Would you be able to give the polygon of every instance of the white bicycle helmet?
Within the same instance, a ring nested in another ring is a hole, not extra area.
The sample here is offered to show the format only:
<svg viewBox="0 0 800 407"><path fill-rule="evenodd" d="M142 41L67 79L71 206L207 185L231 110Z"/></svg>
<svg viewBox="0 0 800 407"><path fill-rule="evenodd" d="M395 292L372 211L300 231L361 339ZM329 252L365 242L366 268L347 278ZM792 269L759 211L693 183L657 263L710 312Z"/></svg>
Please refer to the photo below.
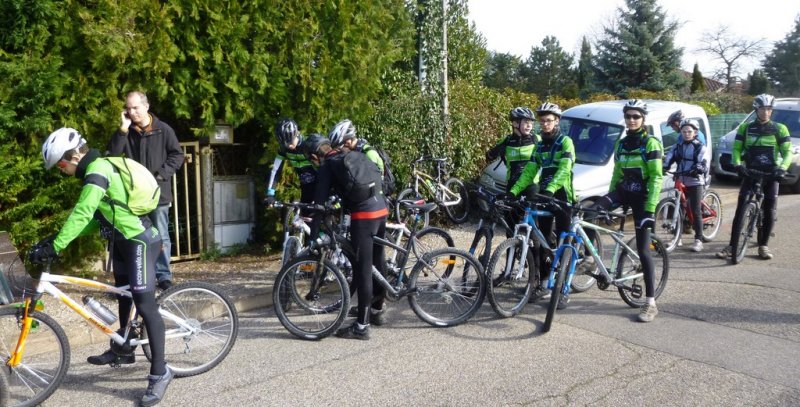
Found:
<svg viewBox="0 0 800 407"><path fill-rule="evenodd" d="M632 99L627 101L623 108L623 114L629 110L635 110L639 111L642 115L646 116L648 112L647 109L647 104L643 100L637 99Z"/></svg>
<svg viewBox="0 0 800 407"><path fill-rule="evenodd" d="M77 130L65 127L57 130L50 134L42 147L42 155L45 167L48 170L54 166L59 161L60 161L66 152L75 149L79 148L87 143Z"/></svg>
<svg viewBox="0 0 800 407"><path fill-rule="evenodd" d="M699 124L697 120L693 119L685 119L681 121L679 126L681 129L685 126L688 126L686 125L693 127L697 132L699 129Z"/></svg>
<svg viewBox="0 0 800 407"><path fill-rule="evenodd" d="M536 110L537 115L552 114L560 118L562 114L562 111L558 105L553 103L545 102Z"/></svg>
<svg viewBox="0 0 800 407"><path fill-rule="evenodd" d="M771 95L767 94L761 94L755 97L752 105L755 110L762 107L773 107L775 98Z"/></svg>
<svg viewBox="0 0 800 407"><path fill-rule="evenodd" d="M329 132L328 138L330 139L331 147L335 149L343 145L346 140L351 139L356 137L355 127L349 119L344 119L335 125L333 129Z"/></svg>

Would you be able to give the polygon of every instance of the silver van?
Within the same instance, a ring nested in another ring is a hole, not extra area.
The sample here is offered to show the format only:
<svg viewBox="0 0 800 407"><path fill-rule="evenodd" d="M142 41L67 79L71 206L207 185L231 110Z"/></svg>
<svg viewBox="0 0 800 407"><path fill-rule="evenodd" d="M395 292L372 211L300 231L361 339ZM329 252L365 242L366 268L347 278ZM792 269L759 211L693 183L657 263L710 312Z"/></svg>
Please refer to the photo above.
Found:
<svg viewBox="0 0 800 407"><path fill-rule="evenodd" d="M625 127L622 109L627 100L618 100L583 104L564 111L560 121L561 131L572 139L575 146L577 158L573 171L573 182L577 198L581 201L588 200L592 201L608 192L614 165L614 144L624 133ZM685 103L653 100L646 100L648 112L645 122L648 133L660 139L664 146L666 152L676 144L681 135L673 130L667 123L668 116L677 110L681 110L685 117L697 120L708 144L712 140L707 115L700 106ZM499 159L490 163L483 169L478 183L493 192L505 192L506 168ZM665 191L674 188L671 177L665 177ZM710 166L712 160L712 148L707 144L706 159Z"/></svg>

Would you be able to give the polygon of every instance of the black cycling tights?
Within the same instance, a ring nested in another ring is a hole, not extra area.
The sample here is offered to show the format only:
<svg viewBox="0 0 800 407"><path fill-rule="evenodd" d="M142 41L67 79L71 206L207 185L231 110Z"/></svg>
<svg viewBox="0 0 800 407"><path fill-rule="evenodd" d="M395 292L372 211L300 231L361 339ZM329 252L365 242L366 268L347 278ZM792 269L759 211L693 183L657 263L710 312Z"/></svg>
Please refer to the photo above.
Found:
<svg viewBox="0 0 800 407"><path fill-rule="evenodd" d="M779 185L779 181L763 181L762 188L764 195L762 203L762 231L757 242L759 246L767 246L771 234L775 223L777 212L777 204ZM733 222L733 230L738 230L742 221L743 212L745 207L745 202L754 182L754 179L747 178L741 183L738 199L737 207ZM730 245L733 245L733 237L732 235Z"/></svg>
<svg viewBox="0 0 800 407"><path fill-rule="evenodd" d="M651 298L655 297L655 282L654 263L650 253L651 233L650 227L640 228L639 226L644 218L645 211L644 209L647 197L643 195L628 193L621 193L614 191L607 196L610 202L620 204L631 208L633 215L635 225L636 247L641 262L644 279L646 297Z"/></svg>
<svg viewBox="0 0 800 407"><path fill-rule="evenodd" d="M381 309L385 293L384 287L377 283L373 284L372 271L373 263L383 274L385 267L385 259L383 246L374 243L372 237L375 236L384 237L386 217L375 219L352 220L350 229L351 241L355 251L356 262L354 266L353 283L358 294L358 311L357 322L366 325L369 320L369 309L372 304Z"/></svg>
<svg viewBox="0 0 800 407"><path fill-rule="evenodd" d="M150 375L160 375L166 374L166 366L164 356L165 326L162 318L159 313L155 298L155 262L161 250L161 240L158 234L153 235L152 228L149 228L142 233L131 239L126 239L120 235L115 236L113 259L113 267L116 286L130 285L133 298L118 297L120 327L126 327L129 321L132 305L135 304L138 314L142 317L147 333L152 354Z"/></svg>

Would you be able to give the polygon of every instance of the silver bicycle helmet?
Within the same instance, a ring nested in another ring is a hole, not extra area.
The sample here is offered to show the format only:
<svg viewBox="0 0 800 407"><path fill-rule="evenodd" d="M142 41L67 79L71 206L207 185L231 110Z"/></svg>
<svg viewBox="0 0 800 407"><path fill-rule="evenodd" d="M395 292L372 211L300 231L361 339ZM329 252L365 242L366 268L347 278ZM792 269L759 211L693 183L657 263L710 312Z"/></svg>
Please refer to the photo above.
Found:
<svg viewBox="0 0 800 407"><path fill-rule="evenodd" d="M562 114L562 111L558 105L553 103L545 102L536 110L537 115L540 116L546 114L552 114L560 118Z"/></svg>
<svg viewBox="0 0 800 407"><path fill-rule="evenodd" d="M752 106L756 109L763 107L773 107L775 98L771 95L767 94L759 94L754 98Z"/></svg>
<svg viewBox="0 0 800 407"><path fill-rule="evenodd" d="M344 119L335 125L328 135L330 142L332 148L338 148L343 145L345 141L356 137L355 127L349 119Z"/></svg>
<svg viewBox="0 0 800 407"><path fill-rule="evenodd" d="M87 142L76 129L64 127L57 130L50 134L42 146L42 155L44 162L45 168L49 170L59 161L60 161L66 152L79 148L87 143Z"/></svg>
<svg viewBox="0 0 800 407"><path fill-rule="evenodd" d="M635 110L639 111L643 115L647 115L648 111L647 110L647 104L643 100L637 99L632 99L627 101L623 108L623 114L629 110Z"/></svg>
<svg viewBox="0 0 800 407"><path fill-rule="evenodd" d="M680 126L681 130L684 126L688 126L686 125L693 127L697 132L699 129L699 124L697 120L693 119L685 119L680 122Z"/></svg>
<svg viewBox="0 0 800 407"><path fill-rule="evenodd" d="M527 119L528 120L535 120L534 114L529 108L525 107L516 107L510 111L509 118L512 121Z"/></svg>

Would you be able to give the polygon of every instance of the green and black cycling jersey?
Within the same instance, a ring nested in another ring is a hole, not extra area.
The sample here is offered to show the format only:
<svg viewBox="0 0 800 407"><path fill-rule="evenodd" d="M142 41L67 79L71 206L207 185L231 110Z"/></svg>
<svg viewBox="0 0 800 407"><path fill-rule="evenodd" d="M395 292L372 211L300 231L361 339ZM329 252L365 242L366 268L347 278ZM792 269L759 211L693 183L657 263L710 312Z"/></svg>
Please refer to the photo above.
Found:
<svg viewBox="0 0 800 407"><path fill-rule="evenodd" d="M770 120L765 123L761 123L757 120L749 123L743 123L738 127L734 142L731 163L735 166L745 163L748 168L764 171L771 171L777 166L787 171L792 161L792 145L789 131L785 125Z"/></svg>
<svg viewBox="0 0 800 407"><path fill-rule="evenodd" d="M541 191L548 191L554 194L562 189L570 203L575 201L573 185L573 168L576 154L572 139L564 135L557 129L557 133L550 138L542 137L542 141L539 142L531 159L525 166L517 182L511 188L509 192L517 196L530 185L539 180L539 187ZM541 176L537 177L541 168Z"/></svg>
<svg viewBox="0 0 800 407"><path fill-rule="evenodd" d="M663 176L662 169L663 145L657 138L648 135L646 129L642 128L634 132L628 131L626 136L618 140L615 145L615 164L609 189L610 193L616 191L622 194L633 194L640 195L645 198L645 212L654 213L659 200L662 187Z"/></svg>
<svg viewBox="0 0 800 407"><path fill-rule="evenodd" d="M111 228L125 239L132 239L146 230L150 225L146 218L135 215L127 208L117 205L113 206L103 198L107 195L112 201L127 202L127 196L120 175L111 163L100 157L100 153L93 149L86 154L77 167L76 176L83 181L83 186L77 203L54 241L54 248L56 252L61 252L74 238L98 231L101 226Z"/></svg>
<svg viewBox="0 0 800 407"><path fill-rule="evenodd" d="M501 157L507 168L506 178L507 184L507 192L515 184L521 175L525 166L531 159L536 148L539 138L537 135L533 134L526 136L519 136L515 134L508 135L502 139L491 149L487 152L486 156L489 161Z"/></svg>
<svg viewBox="0 0 800 407"><path fill-rule="evenodd" d="M282 162L288 162L290 166L294 169L297 174L301 184L307 184L315 182L316 178L316 168L311 161L306 158L305 155L297 150L291 151L287 149L281 148L276 159Z"/></svg>

